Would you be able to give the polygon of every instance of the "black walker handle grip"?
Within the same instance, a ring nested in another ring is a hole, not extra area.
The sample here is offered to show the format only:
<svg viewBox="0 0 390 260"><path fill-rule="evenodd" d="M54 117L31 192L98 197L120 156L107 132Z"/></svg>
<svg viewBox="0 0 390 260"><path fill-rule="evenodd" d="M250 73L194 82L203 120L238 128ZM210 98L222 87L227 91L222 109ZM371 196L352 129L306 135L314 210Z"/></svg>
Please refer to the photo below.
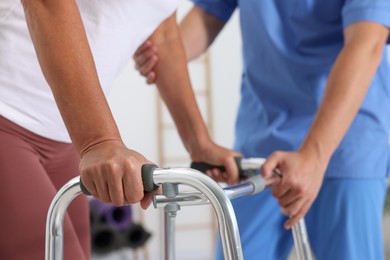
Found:
<svg viewBox="0 0 390 260"><path fill-rule="evenodd" d="M202 162L191 162L190 168L197 170L204 173L208 170L215 169L219 169L221 171L226 171L225 167L224 166L214 165Z"/></svg>
<svg viewBox="0 0 390 260"><path fill-rule="evenodd" d="M154 170L159 167L158 166L154 164L144 164L141 169L142 179L144 188L144 192L152 192L158 189L159 186L154 183L153 176Z"/></svg>
<svg viewBox="0 0 390 260"><path fill-rule="evenodd" d="M220 165L214 165L202 162L192 162L190 166L193 169L200 171L204 173L208 170L214 169L218 169L222 171L226 171L225 167ZM243 170L241 166L241 163L242 157L234 157L239 173L240 180L241 179L247 179L257 174L257 170Z"/></svg>
<svg viewBox="0 0 390 260"><path fill-rule="evenodd" d="M83 194L88 195L92 195L87 189L84 185L80 177L80 188Z"/></svg>
<svg viewBox="0 0 390 260"><path fill-rule="evenodd" d="M144 188L144 192L150 192L154 191L158 189L158 186L154 183L153 178L153 174L155 169L159 167L158 166L154 164L144 164L141 169L142 179ZM86 188L80 178L80 188L82 192L86 195L92 195Z"/></svg>

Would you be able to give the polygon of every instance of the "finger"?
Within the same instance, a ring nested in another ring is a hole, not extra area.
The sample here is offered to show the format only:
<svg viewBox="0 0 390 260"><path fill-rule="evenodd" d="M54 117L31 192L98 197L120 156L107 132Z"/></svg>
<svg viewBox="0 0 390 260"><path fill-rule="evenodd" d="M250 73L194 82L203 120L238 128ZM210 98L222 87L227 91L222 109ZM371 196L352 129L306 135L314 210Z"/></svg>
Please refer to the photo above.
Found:
<svg viewBox="0 0 390 260"><path fill-rule="evenodd" d="M223 175L221 171L220 170L215 168L215 169L208 170L210 171L210 175L212 179L213 179L217 182L226 182L226 180Z"/></svg>
<svg viewBox="0 0 390 260"><path fill-rule="evenodd" d="M94 181L96 186L97 192L99 199L107 203L111 203L111 201L108 190L108 185L106 181L102 178L99 178Z"/></svg>
<svg viewBox="0 0 390 260"><path fill-rule="evenodd" d="M146 76L147 75L151 72L152 72L154 68L157 64L158 60L158 57L156 56L152 56L146 63L138 67L137 68L137 69L142 76Z"/></svg>
<svg viewBox="0 0 390 260"><path fill-rule="evenodd" d="M153 46L148 49L142 52L133 58L138 66L142 66L144 64L150 59L154 56L156 56L157 48L154 46Z"/></svg>
<svg viewBox="0 0 390 260"><path fill-rule="evenodd" d="M272 187L272 194L275 198L279 200L279 199L287 194L292 188L290 184L286 178L282 178L279 183L274 184Z"/></svg>
<svg viewBox="0 0 390 260"><path fill-rule="evenodd" d="M264 178L271 177L273 174L273 170L278 168L279 160L280 160L280 156L278 152L275 152L270 155L262 166L261 169L262 174Z"/></svg>
<svg viewBox="0 0 390 260"><path fill-rule="evenodd" d="M282 185L276 187L275 191L273 191L275 196L277 196L277 198L281 200L283 199L283 204L288 204L292 202L294 200L298 198L303 196L308 191L307 186L304 181L299 180L297 176L291 175L287 176L285 176L282 180ZM288 189L288 195L287 193L286 189L287 191Z"/></svg>
<svg viewBox="0 0 390 260"><path fill-rule="evenodd" d="M116 206L122 206L126 204L126 203L123 190L123 183L121 178L115 177L117 178L110 178L112 179L108 180L109 190L109 194L111 201L112 204ZM118 174L119 175L114 175L114 177L120 175Z"/></svg>
<svg viewBox="0 0 390 260"><path fill-rule="evenodd" d="M268 188L278 184L281 182L281 178L277 176L273 176L269 178L265 178L264 181L265 179L265 186Z"/></svg>
<svg viewBox="0 0 390 260"><path fill-rule="evenodd" d="M278 202L279 206L287 208L285 207L287 207L292 203L298 199L299 199L299 195L298 197L292 190L289 190L287 193L282 196L278 198Z"/></svg>
<svg viewBox="0 0 390 260"><path fill-rule="evenodd" d="M87 174L83 174L82 176L81 174L81 179L83 184L87 190L92 196L97 197L98 195L97 190L95 184L92 179L93 178L89 178ZM86 176L88 177L83 177Z"/></svg>
<svg viewBox="0 0 390 260"><path fill-rule="evenodd" d="M89 183L92 182L93 184L94 189L89 190L93 195L95 197L104 202L109 203L110 203L110 199L108 195L108 191L107 187L106 182L102 173L104 172L104 168L101 167L103 166L98 166L91 168L84 173L83 175L87 175L86 181L87 189L89 188Z"/></svg>
<svg viewBox="0 0 390 260"><path fill-rule="evenodd" d="M140 168L140 166L137 172L134 166L130 165L128 165L125 173L122 180L123 182L123 191L125 198L128 203L132 204L140 202L144 195L143 192L143 186L141 177Z"/></svg>
<svg viewBox="0 0 390 260"><path fill-rule="evenodd" d="M150 40L146 40L145 42L141 44L141 46L135 51L137 52L135 52L133 57L135 57L141 53L145 50L151 47L152 46L152 42Z"/></svg>
<svg viewBox="0 0 390 260"><path fill-rule="evenodd" d="M297 199L285 207L282 207L281 209L283 214L287 216L294 216L300 211L302 207L308 200L306 197L302 197Z"/></svg>
<svg viewBox="0 0 390 260"><path fill-rule="evenodd" d="M154 193L150 192L146 192L144 196L140 202L141 208L145 209L146 210L151 204L153 200L153 197Z"/></svg>
<svg viewBox="0 0 390 260"><path fill-rule="evenodd" d="M231 185L239 182L239 174L237 165L235 160L233 156L230 156L224 160L224 164L226 171L227 177L227 183Z"/></svg>
<svg viewBox="0 0 390 260"><path fill-rule="evenodd" d="M297 224L306 214L310 207L311 203L311 201L310 200L303 204L303 205L299 211L288 220L285 222L284 227L285 229L289 229L293 226Z"/></svg>
<svg viewBox="0 0 390 260"><path fill-rule="evenodd" d="M152 71L153 72L148 73L147 78L147 84L151 84L155 83L156 77L156 73Z"/></svg>

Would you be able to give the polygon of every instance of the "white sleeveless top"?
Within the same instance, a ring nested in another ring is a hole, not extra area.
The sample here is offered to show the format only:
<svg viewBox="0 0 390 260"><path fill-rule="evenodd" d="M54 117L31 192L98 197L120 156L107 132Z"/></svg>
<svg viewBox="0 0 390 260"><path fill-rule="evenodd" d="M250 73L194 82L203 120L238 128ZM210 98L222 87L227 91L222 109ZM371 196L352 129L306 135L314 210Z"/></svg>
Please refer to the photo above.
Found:
<svg viewBox="0 0 390 260"><path fill-rule="evenodd" d="M23 8L19 0L0 0L0 115L17 124L41 136L63 142L71 142L55 102L51 90L44 77L40 68L34 48L30 37L25 19ZM105 93L107 96L114 79L131 58L137 48L157 27L160 23L174 12L178 5L178 0L77 0L97 69L100 82Z"/></svg>

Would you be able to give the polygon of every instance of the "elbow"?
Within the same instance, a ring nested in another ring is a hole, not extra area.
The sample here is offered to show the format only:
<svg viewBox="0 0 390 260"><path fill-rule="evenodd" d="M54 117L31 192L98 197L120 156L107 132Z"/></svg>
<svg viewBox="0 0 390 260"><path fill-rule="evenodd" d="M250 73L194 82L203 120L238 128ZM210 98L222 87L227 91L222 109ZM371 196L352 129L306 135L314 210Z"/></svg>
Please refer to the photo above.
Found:
<svg viewBox="0 0 390 260"><path fill-rule="evenodd" d="M383 57L383 54L386 43L386 41L381 40L377 39L376 41L370 42L366 48L367 48L367 52L370 57L372 57L373 61L374 61L378 64L380 63Z"/></svg>
<svg viewBox="0 0 390 260"><path fill-rule="evenodd" d="M21 3L25 11L26 12L33 9L37 8L44 5L46 1L44 0L21 0Z"/></svg>
<svg viewBox="0 0 390 260"><path fill-rule="evenodd" d="M370 56L380 61L383 56L383 52L386 45L386 43L389 37L389 32L390 32L389 28L385 28L385 33L384 33L381 35L377 35L377 37L373 37L370 39L368 39L365 47Z"/></svg>
<svg viewBox="0 0 390 260"><path fill-rule="evenodd" d="M372 22L359 22L348 27L345 31L345 44L344 48L353 49L361 53L365 54L369 57L379 62L381 60L386 43L389 37L390 29L382 25Z"/></svg>
<svg viewBox="0 0 390 260"><path fill-rule="evenodd" d="M162 45L168 42L180 39L180 35L178 29L178 27L176 21L176 15L174 14L161 23L157 29L155 31L150 38L153 43L157 46Z"/></svg>

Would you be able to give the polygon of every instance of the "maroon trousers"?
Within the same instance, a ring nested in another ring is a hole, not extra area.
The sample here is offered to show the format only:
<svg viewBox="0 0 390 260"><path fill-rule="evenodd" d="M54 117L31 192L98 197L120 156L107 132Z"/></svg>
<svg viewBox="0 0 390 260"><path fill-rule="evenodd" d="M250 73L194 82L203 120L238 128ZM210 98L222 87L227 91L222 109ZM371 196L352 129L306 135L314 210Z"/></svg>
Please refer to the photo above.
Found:
<svg viewBox="0 0 390 260"><path fill-rule="evenodd" d="M45 242L45 224L49 206L57 191L68 181L79 174L79 157L74 148L71 144L54 141L34 134L0 116L0 259L19 260L44 260ZM90 258L90 247L89 214L86 196L81 196L74 200L69 207L64 226L64 257L68 260L85 260Z"/></svg>

